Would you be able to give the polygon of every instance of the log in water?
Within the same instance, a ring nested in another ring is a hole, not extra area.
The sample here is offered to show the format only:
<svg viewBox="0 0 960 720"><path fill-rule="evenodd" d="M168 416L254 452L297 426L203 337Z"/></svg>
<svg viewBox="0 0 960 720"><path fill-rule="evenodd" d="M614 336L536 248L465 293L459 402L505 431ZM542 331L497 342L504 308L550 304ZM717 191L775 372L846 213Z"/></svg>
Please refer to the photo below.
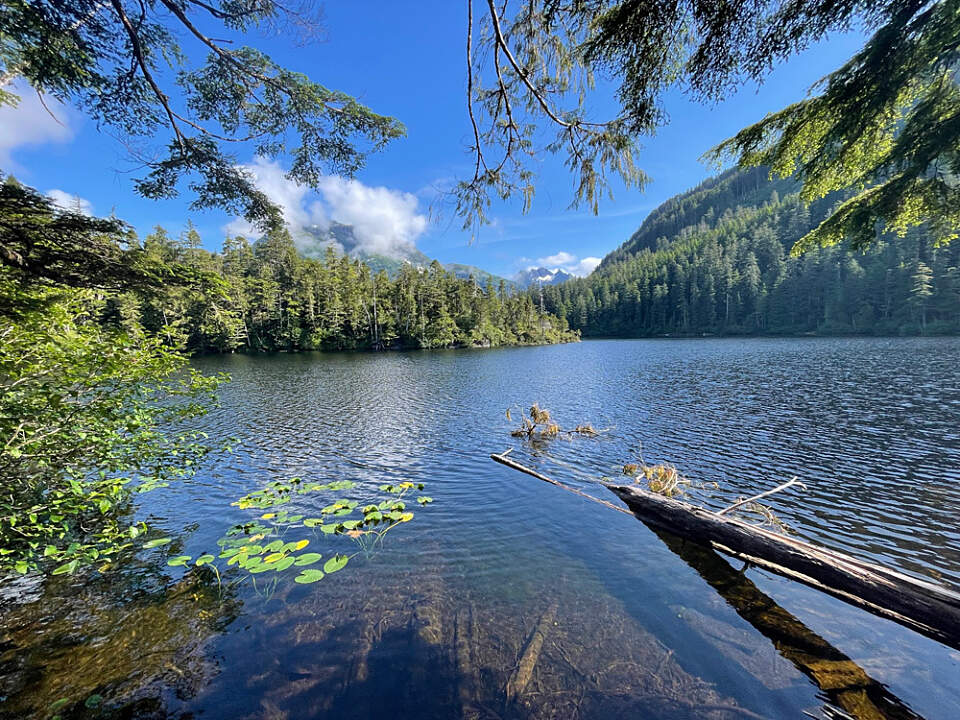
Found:
<svg viewBox="0 0 960 720"><path fill-rule="evenodd" d="M889 619L956 649L960 649L960 594L948 588L870 563L695 506L643 490L635 486L609 485L609 489L622 499L639 519L646 523L742 559L752 564L808 585L879 616Z"/></svg>

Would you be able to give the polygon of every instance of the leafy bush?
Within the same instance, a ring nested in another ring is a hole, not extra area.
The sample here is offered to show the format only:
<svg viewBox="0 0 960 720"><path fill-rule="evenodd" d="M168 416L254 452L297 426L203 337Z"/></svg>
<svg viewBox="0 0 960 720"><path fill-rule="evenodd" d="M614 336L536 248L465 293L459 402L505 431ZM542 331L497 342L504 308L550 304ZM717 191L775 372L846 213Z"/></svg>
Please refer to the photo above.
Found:
<svg viewBox="0 0 960 720"><path fill-rule="evenodd" d="M208 411L221 377L206 377L187 367L183 356L162 346L158 340L106 329L96 321L105 294L92 289L55 289L25 285L7 268L0 270L0 293L8 310L0 319L0 574L42 569L61 575L95 560L109 566L147 528L142 524L130 524L127 515L132 496L190 475L208 450L203 433L183 431L181 424Z"/></svg>

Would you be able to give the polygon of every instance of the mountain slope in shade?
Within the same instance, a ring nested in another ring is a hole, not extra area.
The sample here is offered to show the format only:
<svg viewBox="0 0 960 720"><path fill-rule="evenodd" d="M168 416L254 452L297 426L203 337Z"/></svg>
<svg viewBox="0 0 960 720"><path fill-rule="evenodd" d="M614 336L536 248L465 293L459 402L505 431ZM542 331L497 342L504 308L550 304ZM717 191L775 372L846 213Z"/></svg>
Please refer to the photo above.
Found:
<svg viewBox="0 0 960 720"><path fill-rule="evenodd" d="M925 229L913 228L902 237L886 232L865 252L850 252L844 245L812 250L798 257L789 253L794 244L827 217L850 193L843 190L805 205L793 180L770 179L766 168L729 171L661 204L623 245L608 255L590 276L543 288L547 310L566 318L570 326L588 336L640 337L670 335L795 335L818 334L927 335L960 333L960 241L937 247Z"/></svg>
<svg viewBox="0 0 960 720"><path fill-rule="evenodd" d="M574 276L559 268L551 269L539 267L529 269L519 273L516 277L516 283L522 287L531 287L555 285L565 282L574 278Z"/></svg>

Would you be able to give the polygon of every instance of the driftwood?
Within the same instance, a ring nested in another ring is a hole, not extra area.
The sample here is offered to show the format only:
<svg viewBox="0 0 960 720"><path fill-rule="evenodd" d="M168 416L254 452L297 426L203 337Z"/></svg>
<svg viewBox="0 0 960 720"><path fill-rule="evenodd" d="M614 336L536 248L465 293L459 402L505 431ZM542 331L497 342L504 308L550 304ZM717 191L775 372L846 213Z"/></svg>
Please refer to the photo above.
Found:
<svg viewBox="0 0 960 720"><path fill-rule="evenodd" d="M512 451L509 449L503 453L490 455L491 459L499 463L548 483L559 487L583 498L602 505L614 510L627 514L632 514L630 511L606 501L583 492L576 488L565 484L540 473L517 462L506 456Z"/></svg>
<svg viewBox="0 0 960 720"><path fill-rule="evenodd" d="M772 489L741 500L717 512L718 515L723 515L739 507L756 501L782 491L794 485L798 485L806 489L805 485L799 481L796 476L789 481L778 486Z"/></svg>
<svg viewBox="0 0 960 720"><path fill-rule="evenodd" d="M654 526L651 530L680 558L698 573L733 609L738 615L771 641L779 654L810 679L832 703L842 708L855 720L922 720L920 716L894 695L882 684L873 678L859 665L760 590L745 574L736 570L723 558L709 547L684 539Z"/></svg>
<svg viewBox="0 0 960 720"><path fill-rule="evenodd" d="M541 616L534 629L528 641L515 670L507 682L505 691L508 703L516 700L530 682L542 649L543 643L550 628L555 621L558 605L555 600Z"/></svg>
<svg viewBox="0 0 960 720"><path fill-rule="evenodd" d="M607 485L611 490L645 523L744 560L751 564L805 584L879 616L893 621L956 649L960 649L960 594L948 588L765 529L743 521L643 490L637 486Z"/></svg>

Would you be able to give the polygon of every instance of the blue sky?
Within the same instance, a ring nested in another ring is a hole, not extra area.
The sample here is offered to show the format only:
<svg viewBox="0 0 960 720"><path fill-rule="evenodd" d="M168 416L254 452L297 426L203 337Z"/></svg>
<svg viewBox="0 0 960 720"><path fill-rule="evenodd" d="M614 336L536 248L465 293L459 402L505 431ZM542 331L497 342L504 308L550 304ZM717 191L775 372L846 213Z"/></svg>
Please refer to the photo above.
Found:
<svg viewBox="0 0 960 720"><path fill-rule="evenodd" d="M833 37L777 68L761 87L749 86L716 107L693 104L677 91L666 100L670 123L644 142L639 165L654 179L644 192L614 186L615 201L603 201L599 215L566 209L573 195L573 181L557 159L542 160L533 210L524 216L517 202L493 205L494 226L484 228L473 242L449 207L437 206L434 190L470 173L464 70L465 2L446 0L407 2L339 2L324 5L324 40L300 47L281 37L251 37L248 42L262 48L276 60L328 86L353 94L376 111L398 117L407 127L408 135L372 157L354 182L327 177L319 193L292 186L282 180L283 163L271 164L240 156L239 161L256 166L265 188L282 198L293 223L344 221L360 226L374 249L396 242L414 242L423 252L444 262L468 263L507 276L538 262L585 273L593 262L626 240L655 206L714 173L697 159L704 151L772 111L804 97L810 85L842 63L863 43L858 34ZM222 212L188 212L189 196L169 201L147 201L133 194L131 181L137 174L122 145L72 108L53 105L59 124L50 118L33 96L26 93L19 109L0 109L0 168L42 191L54 193L64 201L74 195L97 215L114 211L143 233L160 223L176 234L190 216L210 250L220 247L225 228L240 229L240 224ZM598 95L597 116L611 116L616 107Z"/></svg>

